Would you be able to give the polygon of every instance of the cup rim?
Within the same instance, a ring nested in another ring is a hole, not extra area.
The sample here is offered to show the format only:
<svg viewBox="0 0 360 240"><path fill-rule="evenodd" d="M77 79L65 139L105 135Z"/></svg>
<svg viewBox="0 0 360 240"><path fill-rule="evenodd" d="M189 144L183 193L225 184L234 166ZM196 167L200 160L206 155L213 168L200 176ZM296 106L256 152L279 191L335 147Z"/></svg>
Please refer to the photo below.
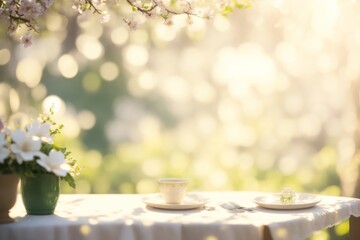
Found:
<svg viewBox="0 0 360 240"><path fill-rule="evenodd" d="M159 180L158 178L158 183L173 183L171 184L176 183L188 183L188 179L182 178L160 178Z"/></svg>

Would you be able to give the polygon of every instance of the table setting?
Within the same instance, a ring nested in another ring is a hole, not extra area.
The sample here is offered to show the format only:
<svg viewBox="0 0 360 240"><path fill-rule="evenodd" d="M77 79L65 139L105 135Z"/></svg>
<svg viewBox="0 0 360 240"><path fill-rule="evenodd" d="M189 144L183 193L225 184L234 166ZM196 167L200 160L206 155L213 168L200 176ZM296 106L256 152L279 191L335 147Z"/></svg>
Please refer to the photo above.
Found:
<svg viewBox="0 0 360 240"><path fill-rule="evenodd" d="M242 235L247 236L239 239L250 239L249 236L257 236L253 239L304 239L319 230L333 226L340 222L345 220L352 216L358 217L360 212L360 200L347 198L324 196L318 194L306 193L296 193L291 187L287 187L276 193L242 192L221 192L215 193L187 192L187 187L188 181L185 179L159 179L159 193L144 197L143 201L148 207L166 210L176 210L197 209L214 212L212 216L214 220L215 213L222 217L227 215L227 219L235 219L242 224L247 224L238 219L245 219L256 227L263 226L256 230L249 228L242 229ZM349 204L348 200L356 205Z"/></svg>
<svg viewBox="0 0 360 240"><path fill-rule="evenodd" d="M147 196L144 200L144 203L151 207L166 209L181 210L181 209L206 208L210 208L205 206L209 199L207 199L198 194L186 194L187 191L188 179L166 178L164 179L159 179L159 185L160 193ZM319 195L306 193L295 193L289 186L278 193L260 195L254 198L254 203L261 207L270 209L287 210L301 209L313 207L322 200ZM242 206L237 203L230 201L227 202L222 202L218 205L225 209L230 210L254 211L256 209Z"/></svg>
<svg viewBox="0 0 360 240"><path fill-rule="evenodd" d="M358 228L353 227L359 224L360 210L360 199L305 193L298 193L289 188L285 188L276 193L268 192L244 191L220 191L208 192L188 190L189 183L187 179L164 178L158 180L159 192L144 194L61 194L55 214L42 216L26 214L20 197L9 214L15 219L14 223L0 224L0 239L5 240L29 239L70 240L115 239L138 240L196 240L200 239L249 240L290 240L305 239L318 231L338 224L350 218L350 240L357 239L360 235Z"/></svg>

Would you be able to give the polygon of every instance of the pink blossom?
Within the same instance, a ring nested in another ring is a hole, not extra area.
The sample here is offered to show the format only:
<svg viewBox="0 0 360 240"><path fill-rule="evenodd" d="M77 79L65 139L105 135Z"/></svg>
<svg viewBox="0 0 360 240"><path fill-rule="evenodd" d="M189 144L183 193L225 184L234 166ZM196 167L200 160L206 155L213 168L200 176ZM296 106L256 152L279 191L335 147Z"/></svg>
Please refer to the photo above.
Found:
<svg viewBox="0 0 360 240"><path fill-rule="evenodd" d="M32 43L33 38L32 40L32 35L30 34L26 34L22 36L21 36L20 40L24 47L26 48L32 45L33 41Z"/></svg>
<svg viewBox="0 0 360 240"><path fill-rule="evenodd" d="M124 20L127 24L130 30L130 31L134 31L138 29L139 28L139 24L136 20L132 19L127 19L129 20Z"/></svg>
<svg viewBox="0 0 360 240"><path fill-rule="evenodd" d="M49 9L53 2L53 0L44 0L40 1L40 2L44 9L42 10L45 11L48 9Z"/></svg>
<svg viewBox="0 0 360 240"><path fill-rule="evenodd" d="M22 0L18 12L19 15L26 19L31 20L37 17L42 14L44 10L42 6L38 3L32 0Z"/></svg>
<svg viewBox="0 0 360 240"><path fill-rule="evenodd" d="M11 33L15 32L17 30L18 26L17 22L13 21L12 20L8 28L8 32Z"/></svg>
<svg viewBox="0 0 360 240"><path fill-rule="evenodd" d="M213 9L209 7L208 7L206 8L205 8L202 14L203 18L208 19L208 20L213 19L214 15L215 14Z"/></svg>
<svg viewBox="0 0 360 240"><path fill-rule="evenodd" d="M187 1L181 1L180 4L182 6L183 10L184 13L185 11L185 13L190 11L191 7L191 4Z"/></svg>
<svg viewBox="0 0 360 240"><path fill-rule="evenodd" d="M100 19L101 24L102 23L106 23L109 22L110 18L110 15L106 13L107 14L103 14Z"/></svg>

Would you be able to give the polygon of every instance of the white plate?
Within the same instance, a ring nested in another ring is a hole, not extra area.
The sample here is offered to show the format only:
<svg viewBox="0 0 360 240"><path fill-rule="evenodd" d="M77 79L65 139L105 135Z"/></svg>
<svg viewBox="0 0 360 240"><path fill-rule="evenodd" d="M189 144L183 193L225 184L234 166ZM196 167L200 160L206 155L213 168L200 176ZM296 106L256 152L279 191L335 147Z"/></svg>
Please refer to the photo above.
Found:
<svg viewBox="0 0 360 240"><path fill-rule="evenodd" d="M301 193L296 194L296 198L294 203L290 204L287 204L281 203L280 198L280 193L278 194L270 194L262 196L256 197L254 200L255 203L260 206L265 208L276 209L286 209L290 210L295 209L300 209L309 208L314 206L321 201L321 197L317 195L313 194Z"/></svg>
<svg viewBox="0 0 360 240"><path fill-rule="evenodd" d="M182 210L199 208L204 206L204 205L207 201L206 199L194 194L189 194L185 196L181 204L166 204L160 194L153 194L148 196L144 197L143 202L147 205L151 207L163 209L176 210Z"/></svg>

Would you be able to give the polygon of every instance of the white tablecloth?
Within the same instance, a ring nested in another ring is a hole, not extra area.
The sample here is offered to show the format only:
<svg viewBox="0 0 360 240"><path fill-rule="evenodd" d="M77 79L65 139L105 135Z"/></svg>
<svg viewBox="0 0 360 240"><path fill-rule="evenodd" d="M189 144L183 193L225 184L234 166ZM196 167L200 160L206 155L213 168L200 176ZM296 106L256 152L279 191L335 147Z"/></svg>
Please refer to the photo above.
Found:
<svg viewBox="0 0 360 240"><path fill-rule="evenodd" d="M347 219L351 216L360 217L360 200L353 198L322 196L322 201L316 206L312 208L299 210L274 210L257 207L253 200L257 196L265 194L256 192L199 192L195 194L206 197L210 200L206 205L215 209L171 210L156 209L146 206L143 202L144 195L131 194L85 195L61 195L54 215L41 216L27 215L21 201L21 196L18 196L18 200L10 215L16 219L16 223L4 224L0 225L0 240L6 240L124 240L253 240L262 239L263 227L267 225L274 240L291 240L304 239L310 236L316 231L335 225ZM232 201L248 207L256 207L256 211L250 212L235 213L222 208L218 204L225 201Z"/></svg>

